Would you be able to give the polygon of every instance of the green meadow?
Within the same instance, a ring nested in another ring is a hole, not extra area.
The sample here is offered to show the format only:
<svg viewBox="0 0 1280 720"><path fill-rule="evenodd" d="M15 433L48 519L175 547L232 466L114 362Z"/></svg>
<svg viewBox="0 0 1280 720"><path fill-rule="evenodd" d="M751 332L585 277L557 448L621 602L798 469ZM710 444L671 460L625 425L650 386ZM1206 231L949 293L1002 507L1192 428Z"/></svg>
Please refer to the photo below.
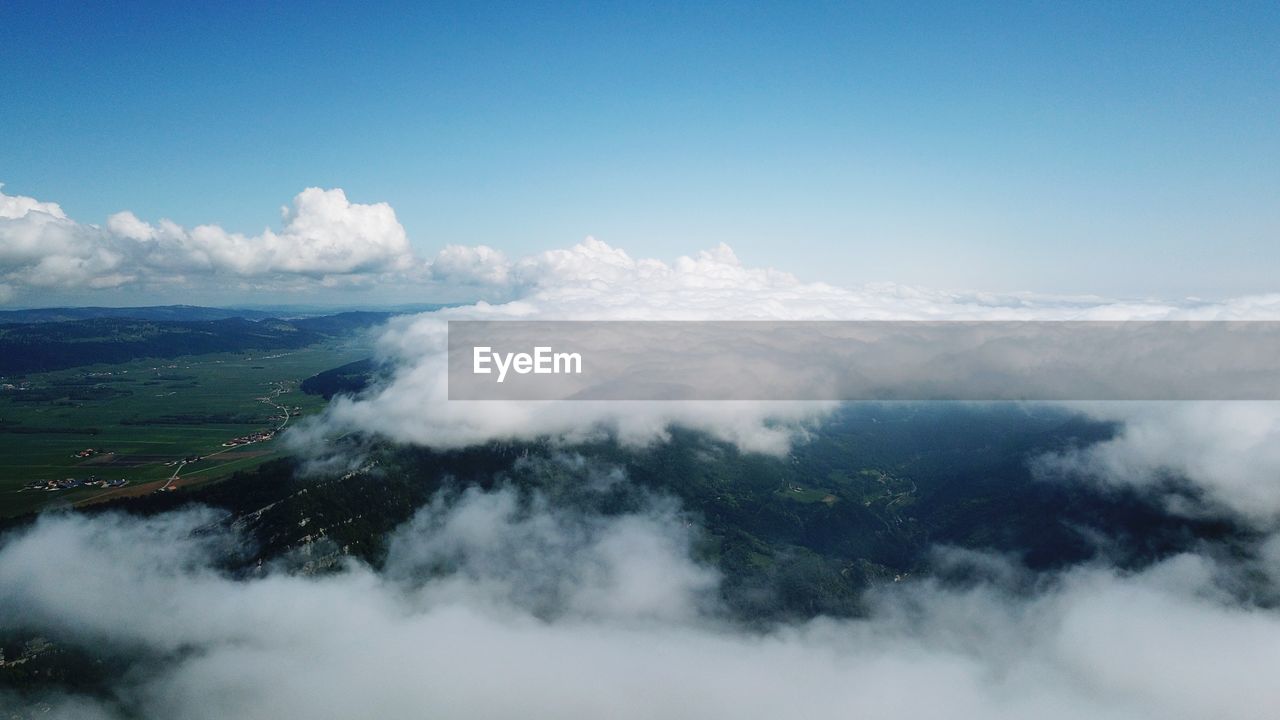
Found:
<svg viewBox="0 0 1280 720"><path fill-rule="evenodd" d="M278 438L227 448L222 443L286 423L278 406L289 409L288 424L322 410L325 400L299 391L300 381L314 374L370 355L370 348L361 343L332 341L299 349L201 355L161 360L149 359L0 378L0 518L56 505L82 503L124 494L156 491L178 472L175 488L206 483L282 455L282 444ZM91 480L127 483L121 487L79 487L54 491L27 489L32 482ZM177 461L195 456L203 459L178 468Z"/></svg>

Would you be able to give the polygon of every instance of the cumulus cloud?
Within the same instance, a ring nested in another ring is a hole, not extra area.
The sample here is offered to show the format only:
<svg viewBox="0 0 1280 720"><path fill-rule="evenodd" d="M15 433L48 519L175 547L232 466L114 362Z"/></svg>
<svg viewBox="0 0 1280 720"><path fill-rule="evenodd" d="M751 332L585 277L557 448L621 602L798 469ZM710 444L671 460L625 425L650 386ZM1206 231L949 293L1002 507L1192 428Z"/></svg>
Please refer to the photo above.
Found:
<svg viewBox="0 0 1280 720"><path fill-rule="evenodd" d="M385 203L367 205L351 203L341 189L308 188L294 198L292 207L282 208L283 229L278 233L268 229L253 237L231 232L215 225L202 225L188 230L165 220L153 227L126 211L109 217L107 231L151 248L162 266L189 272L204 269L248 276L276 273L292 273L319 276L407 270L414 263L409 242L391 207Z"/></svg>
<svg viewBox="0 0 1280 720"><path fill-rule="evenodd" d="M500 490L434 502L396 533L384 572L356 564L328 576L306 577L275 570L247 579L232 579L215 568L219 548L232 544L206 512L184 512L143 520L114 516L49 516L0 548L0 623L102 648L127 648L157 660L146 672L125 673L108 698L48 697L54 717L560 717L733 717L834 716L997 718L1269 718L1280 712L1280 692L1270 675L1280 658L1280 615L1224 593L1224 575L1280 576L1273 553L1261 552L1241 568L1196 555L1177 556L1136 574L1083 566L1045 580L1029 592L999 580L1022 572L986 557L991 579L955 588L929 579L896 584L873 594L871 615L857 620L826 619L745 631L705 600L716 575L689 557L690 531L669 503L617 518L578 516ZM971 553L952 559L944 550L939 562L974 562Z"/></svg>
<svg viewBox="0 0 1280 720"><path fill-rule="evenodd" d="M112 288L139 283L163 284L188 283L197 278L221 277L260 282L283 278L276 286L288 286L289 281L331 284L342 281L357 282L390 275L412 277L425 273L423 264L415 258L405 232L388 203L363 204L351 202L341 189L308 188L297 195L290 207L282 208L282 230L265 229L255 236L232 232L213 224L188 229L170 221L146 222L127 211L112 215L103 226L80 223L68 217L56 203L0 193L0 279L13 295L18 289Z"/></svg>
<svg viewBox="0 0 1280 720"><path fill-rule="evenodd" d="M510 279L510 264L503 252L487 246L473 246L447 245L435 257L430 266L432 278L448 283L475 286L506 286Z"/></svg>

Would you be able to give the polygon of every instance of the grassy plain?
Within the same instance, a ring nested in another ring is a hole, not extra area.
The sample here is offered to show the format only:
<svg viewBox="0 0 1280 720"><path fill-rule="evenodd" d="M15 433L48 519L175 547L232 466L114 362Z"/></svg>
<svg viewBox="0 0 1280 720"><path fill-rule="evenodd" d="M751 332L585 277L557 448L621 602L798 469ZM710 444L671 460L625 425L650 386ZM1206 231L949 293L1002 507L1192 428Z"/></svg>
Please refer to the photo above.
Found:
<svg viewBox="0 0 1280 720"><path fill-rule="evenodd" d="M152 492L165 485L178 470L174 487L213 481L283 454L279 438L230 448L222 444L239 436L282 425L280 405L290 409L289 424L295 422L294 407L304 416L317 413L326 403L322 398L301 393L297 385L308 376L369 355L371 350L362 343L333 341L293 350L197 355L165 360L147 359L125 363L84 366L66 370L0 378L0 516L9 516L59 504L79 504L128 493ZM23 489L34 481L92 479L128 482L121 488L83 487L54 491ZM179 467L176 462L194 455L202 460ZM89 457L77 457L77 452L94 449Z"/></svg>

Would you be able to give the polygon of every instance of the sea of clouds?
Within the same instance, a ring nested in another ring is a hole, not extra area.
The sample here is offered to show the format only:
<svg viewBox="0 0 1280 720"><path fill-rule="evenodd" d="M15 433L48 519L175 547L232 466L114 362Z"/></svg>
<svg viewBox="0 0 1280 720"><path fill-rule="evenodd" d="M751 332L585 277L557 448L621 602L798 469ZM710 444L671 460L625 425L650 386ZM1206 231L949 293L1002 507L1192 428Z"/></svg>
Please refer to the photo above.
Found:
<svg viewBox="0 0 1280 720"><path fill-rule="evenodd" d="M1014 560L939 548L937 562L987 566L987 580L962 589L919 578L874 592L870 617L743 629L716 605L717 574L690 555L697 531L669 499L622 518L601 518L517 499L510 489L436 500L395 533L387 566L378 572L357 563L319 579L272 570L252 579L231 579L216 569L217 550L232 542L208 512L193 510L151 518L51 516L4 540L0 558L0 624L162 658L145 672L134 672L107 700L63 695L43 698L57 716L114 717L121 707L148 717L791 717L827 715L894 717L1270 718L1280 714L1280 615L1268 599L1280 591L1280 410L1275 403L1092 403L1076 410L1120 425L1109 441L1034 460L1046 479L1138 488L1178 513L1226 517L1255 529L1259 542L1228 560L1208 547L1129 573L1100 561L1032 581ZM965 320L1280 319L1280 294L1213 302L1163 302L930 291L893 285L853 287L803 281L775 269L745 267L725 245L670 262L636 257L598 240L514 260L491 248L448 247L430 262L415 259L389 206L350 204L341 191L306 190L298 196L282 230L248 238L208 226L190 230L118 214L103 228L71 222L55 204L0 195L0 274L10 294L61 282L123 286L163 272L282 277L322 283L391 275L483 288L509 302L479 303L393 320L381 331L378 354L388 373L382 383L360 397L335 399L325 415L291 434L298 452L319 453L326 438L350 431L399 442L449 449L504 439L550 438L566 443L607 434L632 444L662 443L673 424L693 428L751 451L783 454L834 409L829 403L460 403L447 401L446 324L448 319L896 319ZM1196 490L1165 496L1170 477Z"/></svg>
<svg viewBox="0 0 1280 720"><path fill-rule="evenodd" d="M1184 554L1131 574L1097 563L1039 579L1028 592L1023 570L1010 560L942 548L937 563L976 563L988 579L963 589L915 579L873 592L871 614L863 619L818 619L761 630L738 627L715 606L716 572L690 558L691 529L669 502L610 520L518 501L509 489L430 504L394 534L386 567L379 573L355 562L337 574L311 578L277 571L249 580L228 578L216 569L214 549L226 543L208 511L182 511L147 520L120 517L52 516L7 541L0 555L0 622L108 651L157 658L132 670L107 698L48 694L35 702L61 717L186 717L190 718L511 717L586 718L839 716L989 718L1270 718L1280 707L1273 669L1280 663L1280 614L1232 593L1244 576L1280 590L1280 544L1270 541L1245 560L1221 561L1204 554Z"/></svg>

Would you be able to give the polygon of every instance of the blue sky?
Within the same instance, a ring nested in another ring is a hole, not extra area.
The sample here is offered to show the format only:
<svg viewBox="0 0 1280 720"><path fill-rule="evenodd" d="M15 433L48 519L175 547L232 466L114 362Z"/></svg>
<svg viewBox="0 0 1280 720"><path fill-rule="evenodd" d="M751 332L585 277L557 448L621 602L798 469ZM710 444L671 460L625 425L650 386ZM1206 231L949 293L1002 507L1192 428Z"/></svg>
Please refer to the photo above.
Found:
<svg viewBox="0 0 1280 720"><path fill-rule="evenodd" d="M884 280L956 289L1217 297L1280 289L1280 7L1274 3L902 3L379 5L218 3L202 8L175 3L112 5L6 2L0 9L0 177L6 192L57 202L77 221L101 223L114 211L254 233L279 223L278 208L306 186L341 187L354 202L388 201L423 256L448 243L493 245L513 255L569 245L590 234L637 255L668 258L727 241L747 264L770 265L839 285Z"/></svg>

